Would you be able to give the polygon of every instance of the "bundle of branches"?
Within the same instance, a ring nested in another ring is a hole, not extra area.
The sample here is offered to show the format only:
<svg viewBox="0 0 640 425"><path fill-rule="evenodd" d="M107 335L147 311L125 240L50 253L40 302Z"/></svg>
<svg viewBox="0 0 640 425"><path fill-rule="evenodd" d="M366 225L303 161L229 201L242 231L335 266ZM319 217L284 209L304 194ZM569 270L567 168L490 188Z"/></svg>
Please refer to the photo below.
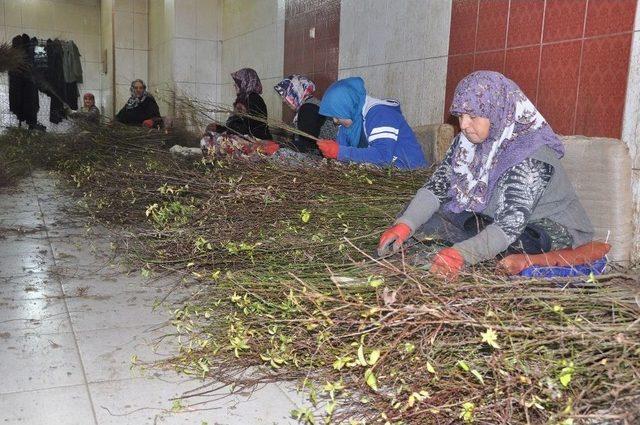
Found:
<svg viewBox="0 0 640 425"><path fill-rule="evenodd" d="M173 321L181 351L165 365L185 373L239 386L279 379L301 379L311 403L294 412L303 421L418 423L449 423L457 421L485 423L549 422L570 424L574 421L635 421L640 403L640 296L637 285L622 278L592 278L580 285L532 281L508 282L483 269L468 273L459 283L445 282L405 263L402 258L377 261L365 254L373 248L378 236L424 180L428 172L409 173L330 164L303 169L262 162L210 160L188 163L174 160L157 144L163 133L148 133L111 127L79 132L64 140L49 158L73 181L92 215L105 224L127 224L126 247L131 260L146 274L168 269L202 282L198 294L175 310ZM184 398L200 396L210 396L212 389L207 387Z"/></svg>
<svg viewBox="0 0 640 425"><path fill-rule="evenodd" d="M24 152L26 147L23 141L25 134L22 132L14 132L10 131L9 133L0 135L0 187L4 187L12 185L20 178L29 173L29 161L30 156Z"/></svg>
<svg viewBox="0 0 640 425"><path fill-rule="evenodd" d="M172 363L178 371L239 385L284 378L301 380L309 395L309 406L298 409L294 414L308 424L321 420L338 423L449 423L453 422L502 423L634 423L640 414L640 309L638 288L621 281L594 280L581 287L561 287L541 281L510 282L477 272L456 283L435 279L422 271L402 264L369 261L352 268L334 268L324 276L293 268L289 278L276 280L267 272L236 273L207 288L199 297L175 312L174 322L182 352ZM215 392L205 387L185 397L201 397Z"/></svg>

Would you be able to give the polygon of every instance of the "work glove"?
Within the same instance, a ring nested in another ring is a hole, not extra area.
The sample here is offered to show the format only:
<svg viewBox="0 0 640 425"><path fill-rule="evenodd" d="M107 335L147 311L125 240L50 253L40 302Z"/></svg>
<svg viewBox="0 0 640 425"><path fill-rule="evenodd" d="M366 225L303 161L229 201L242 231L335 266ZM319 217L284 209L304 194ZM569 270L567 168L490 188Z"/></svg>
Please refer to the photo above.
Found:
<svg viewBox="0 0 640 425"><path fill-rule="evenodd" d="M322 154L325 158L333 159L337 159L339 150L339 145L336 141L332 140L325 139L317 140L317 145L320 150Z"/></svg>
<svg viewBox="0 0 640 425"><path fill-rule="evenodd" d="M535 255L527 254L514 254L507 256L498 262L496 269L497 274L518 275L525 269L533 265L545 267L558 266L560 267L573 266L591 263L604 257L609 251L611 247L608 243L593 241L573 249L564 249Z"/></svg>
<svg viewBox="0 0 640 425"><path fill-rule="evenodd" d="M464 265L464 260L459 251L454 248L449 247L439 251L435 256L430 269L431 273L435 274L450 280L457 280L460 272Z"/></svg>
<svg viewBox="0 0 640 425"><path fill-rule="evenodd" d="M399 250L404 242L409 238L412 232L411 228L406 224L402 223L398 223L386 230L381 236L377 249L378 255L382 257Z"/></svg>
<svg viewBox="0 0 640 425"><path fill-rule="evenodd" d="M273 141L263 141L259 147L258 148L258 152L262 153L269 156L274 154L280 148L279 144Z"/></svg>

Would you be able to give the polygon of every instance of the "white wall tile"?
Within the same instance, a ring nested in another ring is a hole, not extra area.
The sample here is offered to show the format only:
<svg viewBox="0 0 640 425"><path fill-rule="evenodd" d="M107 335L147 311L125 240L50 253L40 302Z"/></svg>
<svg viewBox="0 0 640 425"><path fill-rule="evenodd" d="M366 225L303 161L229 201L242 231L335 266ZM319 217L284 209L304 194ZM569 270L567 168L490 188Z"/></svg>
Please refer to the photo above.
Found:
<svg viewBox="0 0 640 425"><path fill-rule="evenodd" d="M216 41L202 40L196 40L196 82L201 83L209 83L207 84L217 83L217 69L219 65L218 42Z"/></svg>
<svg viewBox="0 0 640 425"><path fill-rule="evenodd" d="M142 13L146 14L148 11L148 0L133 0L133 11L136 13ZM151 0L154 1L165 1L163 0Z"/></svg>
<svg viewBox="0 0 640 425"><path fill-rule="evenodd" d="M90 90L94 92L100 90L101 84L101 64L93 62L87 62L83 64L83 87Z"/></svg>
<svg viewBox="0 0 640 425"><path fill-rule="evenodd" d="M132 80L135 79L134 72L134 57L133 55L134 51L130 49L125 49L115 48L115 68L116 84L125 84L129 85Z"/></svg>
<svg viewBox="0 0 640 425"><path fill-rule="evenodd" d="M147 82L148 78L148 52L144 50L133 50L133 63L134 61L133 69L133 73L134 79L141 79Z"/></svg>
<svg viewBox="0 0 640 425"><path fill-rule="evenodd" d="M6 1L4 7L4 11L5 25L9 26L18 27L22 27L22 1Z"/></svg>
<svg viewBox="0 0 640 425"><path fill-rule="evenodd" d="M21 13L22 19L22 26L27 27L45 29L49 29L53 28L53 23L49 14L53 7L53 3L50 1L44 1L42 2L22 2L22 9Z"/></svg>
<svg viewBox="0 0 640 425"><path fill-rule="evenodd" d="M174 77L176 82L195 82L196 52L196 40L177 38L174 41Z"/></svg>
<svg viewBox="0 0 640 425"><path fill-rule="evenodd" d="M146 14L136 13L133 16L133 48L141 50L148 50L149 46L148 18Z"/></svg>
<svg viewBox="0 0 640 425"><path fill-rule="evenodd" d="M102 60L100 46L100 36L91 34L83 34L79 38L74 40L78 47L81 55L83 59L89 62L99 62Z"/></svg>
<svg viewBox="0 0 640 425"><path fill-rule="evenodd" d="M129 12L133 12L133 0L113 0L113 10L116 11Z"/></svg>
<svg viewBox="0 0 640 425"><path fill-rule="evenodd" d="M195 38L196 34L196 4L195 0L179 0L178 4L176 4L175 13L175 36L185 38Z"/></svg>
<svg viewBox="0 0 640 425"><path fill-rule="evenodd" d="M115 48L125 48L132 49L134 45L134 18L133 14L128 12L116 11L114 14Z"/></svg>
<svg viewBox="0 0 640 425"><path fill-rule="evenodd" d="M219 32L219 24L221 12L220 4L220 0L196 0L195 9L196 7L196 38L208 40L218 40L221 38Z"/></svg>
<svg viewBox="0 0 640 425"><path fill-rule="evenodd" d="M634 32L633 35L626 96L623 119L622 140L628 145L633 167L637 169L640 163L640 151L639 147L640 143L640 44L640 32Z"/></svg>
<svg viewBox="0 0 640 425"><path fill-rule="evenodd" d="M117 113L126 103L130 96L130 83L126 84L116 84L116 88L115 92L116 98L115 113Z"/></svg>

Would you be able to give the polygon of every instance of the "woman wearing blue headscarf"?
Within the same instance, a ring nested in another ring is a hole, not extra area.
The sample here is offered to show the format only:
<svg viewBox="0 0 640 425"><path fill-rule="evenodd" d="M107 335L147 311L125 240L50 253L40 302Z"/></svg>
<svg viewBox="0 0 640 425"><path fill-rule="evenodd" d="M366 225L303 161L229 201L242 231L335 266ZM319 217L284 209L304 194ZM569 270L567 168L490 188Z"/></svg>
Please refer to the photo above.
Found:
<svg viewBox="0 0 640 425"><path fill-rule="evenodd" d="M334 122L340 126L336 140L321 140L316 142L324 157L346 162L369 163L381 166L393 166L403 169L414 169L428 166L422 150L413 132L402 114L399 102L392 100L382 100L368 96L362 78L358 77L351 77L336 82L327 90L320 105L320 114L333 118Z"/></svg>

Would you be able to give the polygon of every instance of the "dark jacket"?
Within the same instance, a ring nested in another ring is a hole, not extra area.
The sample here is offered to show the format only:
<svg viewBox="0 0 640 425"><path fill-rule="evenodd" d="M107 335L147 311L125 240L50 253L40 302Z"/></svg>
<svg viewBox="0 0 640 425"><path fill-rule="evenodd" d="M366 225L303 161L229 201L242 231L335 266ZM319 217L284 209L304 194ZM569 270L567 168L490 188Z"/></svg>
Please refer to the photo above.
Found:
<svg viewBox="0 0 640 425"><path fill-rule="evenodd" d="M226 127L242 135L248 134L259 139L263 139L270 140L272 137L267 124L247 117L233 115L226 121ZM266 118L268 117L267 107L264 101L260 95L256 93L252 93L245 99L238 99L235 101L246 105L248 115L249 114Z"/></svg>
<svg viewBox="0 0 640 425"><path fill-rule="evenodd" d="M160 118L160 113L158 105L155 100L151 95L148 95L146 99L137 107L130 109L126 109L126 105L120 110L116 116L116 120L119 122L130 125L142 125L143 121L154 118Z"/></svg>
<svg viewBox="0 0 640 425"><path fill-rule="evenodd" d="M25 121L31 126L37 124L37 114L39 110L39 98L38 89L30 71L26 72L22 71L9 71L9 97L10 111L14 113L20 122ZM23 34L23 35L14 37L12 41L12 47L19 49L25 54L27 65L33 66L34 56L34 49L29 35Z"/></svg>

